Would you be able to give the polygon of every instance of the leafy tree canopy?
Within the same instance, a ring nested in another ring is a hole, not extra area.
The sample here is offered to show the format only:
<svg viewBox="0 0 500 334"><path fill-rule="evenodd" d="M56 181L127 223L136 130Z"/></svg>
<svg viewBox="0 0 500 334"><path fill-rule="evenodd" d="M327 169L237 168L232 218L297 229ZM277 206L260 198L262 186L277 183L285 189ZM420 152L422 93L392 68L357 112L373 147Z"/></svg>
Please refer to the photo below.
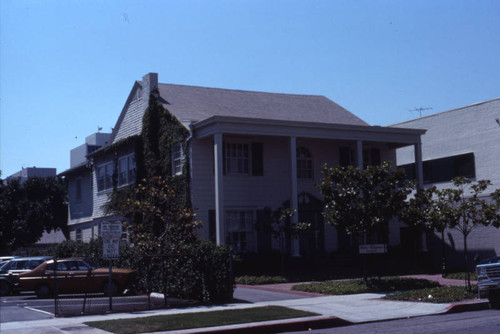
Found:
<svg viewBox="0 0 500 334"><path fill-rule="evenodd" d="M387 233L389 220L400 213L407 197L411 192L413 187L412 183L405 181L404 170L392 169L390 163L385 162L377 166L369 166L364 170L351 166L345 167L337 166L333 168L323 165L323 176L319 188L324 198L325 205L324 216L327 222L340 229L344 230L348 233L359 235L363 233L377 232L383 234Z"/></svg>
<svg viewBox="0 0 500 334"><path fill-rule="evenodd" d="M412 199L410 199L401 217L407 223L412 226L441 232L448 228L456 229L462 234L464 243L464 264L468 274L468 253L467 238L474 229L479 226L489 226L500 227L500 189L495 190L489 197L484 195L491 183L489 180L480 180L474 183L469 179L462 177L452 179L453 187L441 189L435 187L419 190ZM470 276L467 274L467 283L470 288Z"/></svg>
<svg viewBox="0 0 500 334"><path fill-rule="evenodd" d="M44 178L38 177L33 177L22 183L16 179L5 181L0 181L0 252L11 252L23 246L37 242L45 231L48 232L59 229L66 233L67 221L67 187L64 179L48 177Z"/></svg>

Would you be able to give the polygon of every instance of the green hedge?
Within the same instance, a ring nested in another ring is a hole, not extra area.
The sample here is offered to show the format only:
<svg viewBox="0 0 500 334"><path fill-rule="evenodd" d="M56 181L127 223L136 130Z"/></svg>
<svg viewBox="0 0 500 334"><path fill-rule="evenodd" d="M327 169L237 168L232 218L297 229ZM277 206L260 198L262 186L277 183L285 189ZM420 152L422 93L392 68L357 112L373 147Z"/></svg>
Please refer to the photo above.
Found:
<svg viewBox="0 0 500 334"><path fill-rule="evenodd" d="M232 274L232 255L229 250L206 241L198 240L192 243L179 245L174 251L168 254L154 254L146 255L139 252L138 248L128 244L122 244L120 248L120 258L114 261L114 267L129 268L136 271L136 276L133 288L138 292L146 293L155 292L165 293L169 297L197 300L205 302L221 302L233 300L234 280ZM103 266L107 266L107 261L102 259L102 239L97 239L86 243L71 241L66 241L57 245L51 249L51 254L59 258L72 257L81 257L90 258L96 263Z"/></svg>
<svg viewBox="0 0 500 334"><path fill-rule="evenodd" d="M259 285L268 284L287 283L288 281L287 279L281 276L252 276L244 275L246 276L242 276L236 277L235 281L237 284L248 285Z"/></svg>

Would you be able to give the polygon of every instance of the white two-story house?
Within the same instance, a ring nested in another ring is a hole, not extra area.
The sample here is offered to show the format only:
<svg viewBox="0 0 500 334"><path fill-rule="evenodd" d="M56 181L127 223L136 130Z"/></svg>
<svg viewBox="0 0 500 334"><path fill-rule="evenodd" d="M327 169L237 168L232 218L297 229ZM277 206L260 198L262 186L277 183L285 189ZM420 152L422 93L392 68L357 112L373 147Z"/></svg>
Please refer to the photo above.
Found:
<svg viewBox="0 0 500 334"><path fill-rule="evenodd" d="M136 165L133 144L123 145L128 139L141 134L143 117L151 92L157 89L163 105L189 132L187 153L174 146L172 173L182 173L185 156L189 158L190 188L192 207L196 209L197 218L204 223L200 235L221 245L231 244L234 249L244 252L265 252L277 247L270 234L256 228L263 217L264 208L276 209L283 206L291 207L297 212L291 222L306 221L313 227L292 244L292 253L331 252L349 245L349 237L325 223L322 217L323 203L316 185L321 179L321 166L326 163L331 166L354 164L361 167L387 160L395 162L397 148L409 146L414 148L418 179L422 182L421 155L421 136L425 130L371 126L334 102L323 96L283 94L199 87L158 83L158 74L150 73L134 83L112 133L104 146L100 150L108 154L90 155L85 167L78 173L68 172L70 188L70 213L75 203L71 190L77 181L79 173L89 173L92 189L83 200L92 203L92 209L85 218L70 215L69 223L72 239L88 240L99 235L99 222L123 218L106 216L102 208L113 188L113 177L118 187L136 182ZM399 231L397 226L389 237L391 243L399 243ZM108 149L119 143L116 149Z"/></svg>

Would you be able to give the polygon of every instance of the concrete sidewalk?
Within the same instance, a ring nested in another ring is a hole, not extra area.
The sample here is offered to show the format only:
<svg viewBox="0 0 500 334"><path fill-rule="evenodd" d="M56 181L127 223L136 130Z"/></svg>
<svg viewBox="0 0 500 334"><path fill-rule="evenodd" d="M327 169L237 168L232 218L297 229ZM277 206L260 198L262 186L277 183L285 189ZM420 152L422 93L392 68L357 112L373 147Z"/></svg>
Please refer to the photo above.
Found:
<svg viewBox="0 0 500 334"><path fill-rule="evenodd" d="M274 289L280 291L275 300L270 300L251 303L239 303L216 306L202 306L183 309L169 309L139 312L76 317L72 318L57 318L45 320L20 322L1 323L0 332L4 334L73 333L94 334L107 332L83 325L84 322L117 319L126 319L159 315L214 311L232 309L240 309L276 305L320 314L318 316L265 322L186 330L172 332L176 333L218 333L222 332L233 333L243 332L248 333L253 332L258 333L286 331L313 328L322 328L346 325L350 323L359 323L412 317L489 308L488 300L474 300L451 304L440 304L394 301L380 299L384 294L369 293L365 294L334 296L327 296L315 294L308 296L303 293L293 292L286 285L274 285ZM246 288L245 294L250 294L254 291L272 289L268 286ZM237 290L245 288L240 286Z"/></svg>

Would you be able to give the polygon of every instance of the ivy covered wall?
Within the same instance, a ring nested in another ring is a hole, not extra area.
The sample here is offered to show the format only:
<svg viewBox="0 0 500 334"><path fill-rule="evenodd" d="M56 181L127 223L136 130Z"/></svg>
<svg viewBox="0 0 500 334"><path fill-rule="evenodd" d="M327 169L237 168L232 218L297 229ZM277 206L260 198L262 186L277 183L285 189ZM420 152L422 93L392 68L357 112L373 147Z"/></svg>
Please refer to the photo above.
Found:
<svg viewBox="0 0 500 334"><path fill-rule="evenodd" d="M100 151L100 154L108 154L113 151L116 166L117 159L132 147L135 154L136 166L136 183L125 187L117 188L117 172L116 167L113 176L114 189L106 206L106 213L120 213L120 205L124 200L133 196L135 186L144 180L159 177L163 178L169 188L174 189L177 195L176 205L185 209L192 208L190 190L190 174L189 143L190 131L174 117L162 104L158 98L158 91L154 90L150 95L148 108L146 109L143 117L141 134L123 139ZM172 149L176 143L181 145L184 156L182 173L178 175L173 175Z"/></svg>

